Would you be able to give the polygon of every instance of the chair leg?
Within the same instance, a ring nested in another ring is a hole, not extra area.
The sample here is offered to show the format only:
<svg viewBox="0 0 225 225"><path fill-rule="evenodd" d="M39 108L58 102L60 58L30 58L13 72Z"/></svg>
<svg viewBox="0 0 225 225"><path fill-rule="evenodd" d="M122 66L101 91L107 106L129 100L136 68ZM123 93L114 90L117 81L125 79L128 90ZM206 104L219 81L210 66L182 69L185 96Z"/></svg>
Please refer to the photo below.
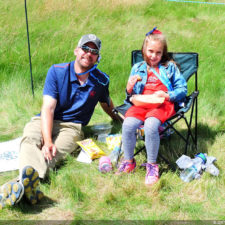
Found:
<svg viewBox="0 0 225 225"><path fill-rule="evenodd" d="M136 152L135 152L134 156L138 155L139 153L145 149L145 146L144 146L141 148Z"/></svg>
<svg viewBox="0 0 225 225"><path fill-rule="evenodd" d="M171 165L171 163L163 156L162 155L159 151L158 156L164 160L168 165Z"/></svg>
<svg viewBox="0 0 225 225"><path fill-rule="evenodd" d="M197 116L196 118L197 114L197 108L196 104L197 100L195 97L192 107L191 112L189 124L186 118L184 118L186 124L188 129L188 133L186 139L186 143L185 150L184 154L187 154L187 151L189 143L189 139L190 135L194 144L195 149L197 150ZM195 129L194 133L195 131L194 137L191 130L192 121L194 112L195 110Z"/></svg>
<svg viewBox="0 0 225 225"><path fill-rule="evenodd" d="M197 124L198 115L197 117L198 109L197 99L196 97L195 104L195 143L196 149L198 152L197 141L197 131L198 133Z"/></svg>

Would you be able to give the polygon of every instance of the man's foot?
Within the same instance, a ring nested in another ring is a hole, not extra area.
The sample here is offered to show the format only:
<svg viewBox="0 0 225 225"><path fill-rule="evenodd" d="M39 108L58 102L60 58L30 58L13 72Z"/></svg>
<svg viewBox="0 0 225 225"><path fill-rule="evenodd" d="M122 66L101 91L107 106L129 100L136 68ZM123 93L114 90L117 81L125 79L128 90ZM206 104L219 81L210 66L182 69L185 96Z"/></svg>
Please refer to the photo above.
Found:
<svg viewBox="0 0 225 225"><path fill-rule="evenodd" d="M31 166L27 166L23 168L21 178L21 183L23 184L24 188L24 194L29 203L34 204L35 204L42 199L44 195L43 194L39 189L39 186L40 180L38 172L32 167Z"/></svg>
<svg viewBox="0 0 225 225"><path fill-rule="evenodd" d="M0 209L1 209L5 206L10 206L14 205L20 201L24 193L24 189L23 185L20 182L12 181L5 184L1 187L0 200Z"/></svg>
<svg viewBox="0 0 225 225"><path fill-rule="evenodd" d="M127 173L134 172L135 166L136 168L136 162L134 158L133 161L134 162L129 162L125 160L123 160L119 166L119 167L116 173L114 174L118 175L122 173Z"/></svg>
<svg viewBox="0 0 225 225"><path fill-rule="evenodd" d="M156 183L159 179L159 169L158 164L154 164L146 163L146 171L145 184L148 185L152 185Z"/></svg>

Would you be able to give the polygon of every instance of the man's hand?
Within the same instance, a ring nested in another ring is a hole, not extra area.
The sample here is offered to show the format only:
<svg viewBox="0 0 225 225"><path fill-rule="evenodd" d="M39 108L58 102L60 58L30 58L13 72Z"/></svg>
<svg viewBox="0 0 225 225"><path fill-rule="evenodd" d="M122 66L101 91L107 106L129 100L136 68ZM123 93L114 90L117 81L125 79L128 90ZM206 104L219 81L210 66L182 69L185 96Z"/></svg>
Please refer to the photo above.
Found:
<svg viewBox="0 0 225 225"><path fill-rule="evenodd" d="M160 90L161 91L156 91L154 94L155 96L160 97L165 97L165 99L169 101L170 97L169 99L169 94L165 92Z"/></svg>
<svg viewBox="0 0 225 225"><path fill-rule="evenodd" d="M48 146L46 145L45 144L42 148L42 152L44 156L44 157L47 161L51 160L50 161L56 156L57 150L55 145L53 144L52 144Z"/></svg>
<svg viewBox="0 0 225 225"><path fill-rule="evenodd" d="M131 76L128 80L127 86L126 89L129 95L132 91L133 89L133 88L137 81L139 81L143 79L139 76L141 75L133 75L135 76Z"/></svg>

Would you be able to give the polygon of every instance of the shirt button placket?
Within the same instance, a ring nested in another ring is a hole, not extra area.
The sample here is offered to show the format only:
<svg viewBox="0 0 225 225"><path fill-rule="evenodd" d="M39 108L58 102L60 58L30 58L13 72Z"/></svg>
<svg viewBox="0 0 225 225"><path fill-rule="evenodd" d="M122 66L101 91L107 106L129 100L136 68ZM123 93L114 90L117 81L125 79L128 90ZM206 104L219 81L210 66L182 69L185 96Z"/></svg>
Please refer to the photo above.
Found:
<svg viewBox="0 0 225 225"><path fill-rule="evenodd" d="M76 94L75 94L77 98L80 94L80 90L77 90Z"/></svg>

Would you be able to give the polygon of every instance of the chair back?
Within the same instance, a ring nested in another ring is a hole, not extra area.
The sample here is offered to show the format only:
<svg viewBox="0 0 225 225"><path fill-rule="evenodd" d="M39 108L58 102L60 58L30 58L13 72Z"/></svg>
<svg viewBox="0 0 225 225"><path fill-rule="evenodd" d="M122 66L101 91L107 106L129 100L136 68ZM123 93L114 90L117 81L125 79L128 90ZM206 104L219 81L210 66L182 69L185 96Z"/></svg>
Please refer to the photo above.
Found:
<svg viewBox="0 0 225 225"><path fill-rule="evenodd" d="M168 52L169 56L175 61L179 68L186 81L188 81L190 77L194 74L196 75L196 85L197 85L197 78L198 60L198 53L186 52L182 53L178 53ZM143 61L142 53L141 50L134 50L133 52L132 50L132 55L131 62L132 66L136 63ZM196 86L196 90L197 90L197 86Z"/></svg>

